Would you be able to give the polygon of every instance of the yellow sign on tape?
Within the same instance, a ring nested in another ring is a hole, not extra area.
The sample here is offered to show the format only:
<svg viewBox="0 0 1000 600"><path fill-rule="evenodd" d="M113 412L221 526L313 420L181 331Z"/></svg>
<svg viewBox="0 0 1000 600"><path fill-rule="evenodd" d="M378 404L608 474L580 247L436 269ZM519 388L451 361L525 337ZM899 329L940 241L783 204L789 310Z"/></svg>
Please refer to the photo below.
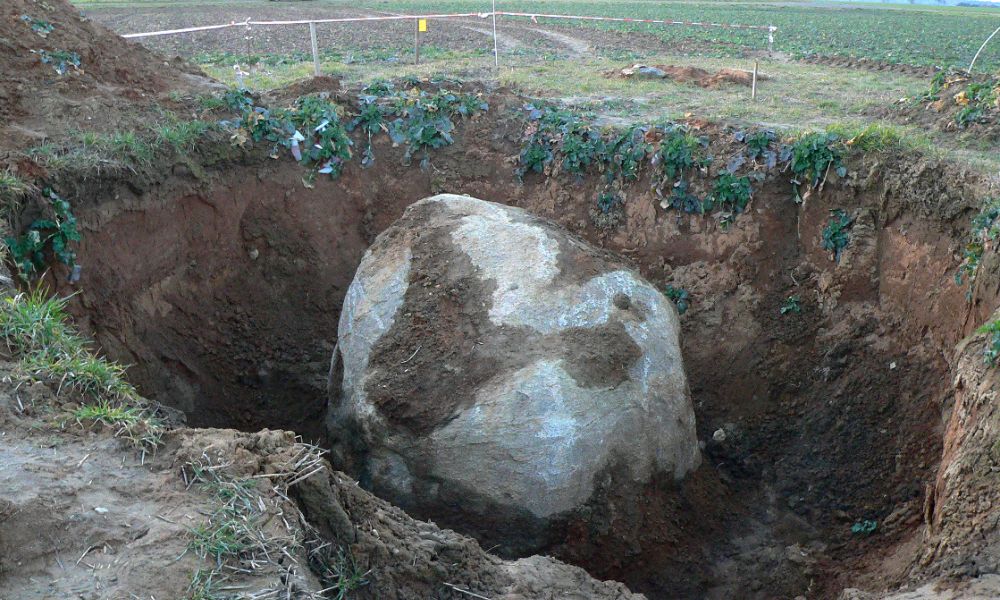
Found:
<svg viewBox="0 0 1000 600"><path fill-rule="evenodd" d="M421 32L426 32L427 30L427 20L425 19L419 19L418 22L418 31Z"/></svg>

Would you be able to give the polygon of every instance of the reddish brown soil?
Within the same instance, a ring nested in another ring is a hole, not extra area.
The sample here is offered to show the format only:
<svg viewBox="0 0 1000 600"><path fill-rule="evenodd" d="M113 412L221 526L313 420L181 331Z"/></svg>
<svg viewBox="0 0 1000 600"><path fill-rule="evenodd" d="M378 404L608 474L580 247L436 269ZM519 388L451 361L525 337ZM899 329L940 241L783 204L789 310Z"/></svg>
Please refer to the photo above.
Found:
<svg viewBox="0 0 1000 600"><path fill-rule="evenodd" d="M892 72L929 77L935 74L939 69L935 67L926 67L880 61L872 59L830 56L808 56L801 59L805 63L826 65L847 68L862 69L880 72Z"/></svg>
<svg viewBox="0 0 1000 600"><path fill-rule="evenodd" d="M667 73L666 79L680 83L687 83L709 89L714 89L730 84L751 87L754 76L748 71L724 68L714 72L702 68L687 66L678 66L658 64L653 66ZM621 78L633 77L636 75L626 75L624 71L615 70L607 73L608 77ZM759 72L757 78L762 81L770 78Z"/></svg>
<svg viewBox="0 0 1000 600"><path fill-rule="evenodd" d="M167 62L138 44L127 41L85 18L65 0L5 0L0 7L0 150L20 148L66 137L73 131L119 131L123 129L140 129L157 111L159 102L166 100L168 92L187 93L210 88L211 83L181 61ZM79 69L71 68L62 76L49 64L44 64L38 51L77 53L81 63ZM55 28L44 37L33 32L30 25L20 18L25 15L49 23Z"/></svg>
<svg viewBox="0 0 1000 600"><path fill-rule="evenodd" d="M207 174L212 184L168 165L142 177L65 182L85 231L79 259L85 267L76 313L113 357L134 365L130 373L146 393L187 411L191 424L291 428L313 438L321 438L326 376L341 300L365 246L415 200L443 190L521 206L630 259L651 281L689 289L693 305L682 318L684 354L706 456L702 470L679 486L663 481L638 491L616 481L601 488L620 499L614 510L577 515L550 549L602 577L619 579L653 597L792 597L811 588L810 597L834 597L843 586L869 580L874 588L891 586L903 572L879 565L884 555L919 534L926 485L932 481L942 445L941 411L950 393L950 350L961 336L966 293L952 279L971 206L980 193L975 177L909 156L854 160L848 179L831 181L802 208L791 202L787 177L774 172L758 187L750 210L725 231L711 218L662 211L645 180L626 190L624 223L611 231L592 224L589 213L602 180L514 179L510 162L523 126L509 116L522 99L502 94L492 98L488 117L459 126L456 144L433 154L429 170L399 167L400 151L379 138L374 168L364 170L352 163L339 180L304 189L298 165L255 154ZM832 208L842 208L856 217L850 244L838 264L818 244ZM850 526L863 519L879 519L879 533L869 538L851 536ZM716 156L726 156L730 137L708 126ZM778 308L793 293L802 299L802 314L781 315ZM727 434L722 442L712 439L718 428Z"/></svg>

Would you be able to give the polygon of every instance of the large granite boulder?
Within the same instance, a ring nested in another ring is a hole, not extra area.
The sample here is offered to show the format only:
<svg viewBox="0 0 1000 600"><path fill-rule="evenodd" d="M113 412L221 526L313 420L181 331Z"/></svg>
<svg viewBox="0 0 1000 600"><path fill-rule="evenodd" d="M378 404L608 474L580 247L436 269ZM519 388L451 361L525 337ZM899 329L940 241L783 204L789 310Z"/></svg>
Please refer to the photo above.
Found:
<svg viewBox="0 0 1000 600"><path fill-rule="evenodd" d="M526 553L542 545L560 518L586 508L601 485L642 485L655 476L681 478L699 463L694 417L678 342L679 320L670 301L612 255L525 211L464 196L439 195L411 205L400 219L378 237L363 258L345 300L339 326L339 346L343 359L343 383L331 399L328 424L334 444L351 445L363 466L361 481L380 495L425 518L477 535L506 554Z"/></svg>

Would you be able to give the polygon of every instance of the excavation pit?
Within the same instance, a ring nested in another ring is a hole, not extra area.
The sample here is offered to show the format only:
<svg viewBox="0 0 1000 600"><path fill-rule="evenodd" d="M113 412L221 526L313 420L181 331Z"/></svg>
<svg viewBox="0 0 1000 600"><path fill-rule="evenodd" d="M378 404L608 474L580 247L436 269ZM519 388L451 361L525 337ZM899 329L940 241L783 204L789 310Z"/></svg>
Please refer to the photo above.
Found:
<svg viewBox="0 0 1000 600"><path fill-rule="evenodd" d="M825 594L879 567L883 548L903 543L916 533L941 452L944 407L950 402L952 349L973 324L986 318L988 301L971 305L953 278L977 186L972 178L940 164L894 156L854 158L847 178L833 177L802 206L792 203L788 178L775 172L756 185L751 205L728 225L708 216L665 210L646 180L630 187L616 226L595 218L590 199L602 189L601 178L527 174L521 183L509 165L522 135L508 116L521 99L500 96L485 117L463 124L455 144L435 151L427 168L400 166L401 150L376 140L377 163L367 170L350 164L339 179L303 185L303 168L290 160L251 155L195 173L183 163L160 165L155 173L71 182L84 237L78 252L84 275L74 304L78 319L111 357L131 365L129 373L144 394L185 412L189 426L290 430L321 444L332 444L324 428L329 368L344 296L366 247L412 203L438 192L465 194L526 209L624 258L659 288L686 289L689 306L681 317L683 354L705 458L699 471L678 483L665 477L636 490L606 486L601 510L570 515L543 549L604 579L616 579L653 598L796 592L812 583ZM823 232L837 209L851 216L850 242L837 259L822 246ZM889 519L876 542L850 533L854 522ZM454 514L414 514L462 530ZM360 466L345 455L337 466L350 472ZM707 134L725 146L721 130Z"/></svg>

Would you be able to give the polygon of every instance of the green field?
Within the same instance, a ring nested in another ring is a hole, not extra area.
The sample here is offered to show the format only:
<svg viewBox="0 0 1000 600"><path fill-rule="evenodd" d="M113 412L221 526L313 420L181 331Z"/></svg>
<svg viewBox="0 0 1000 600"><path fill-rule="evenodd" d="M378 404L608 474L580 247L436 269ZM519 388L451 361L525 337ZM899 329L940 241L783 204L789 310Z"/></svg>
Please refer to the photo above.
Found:
<svg viewBox="0 0 1000 600"><path fill-rule="evenodd" d="M726 2L689 2L582 0L503 0L498 10L698 21L777 26L775 49L796 57L810 55L848 56L924 66L966 66L983 41L1000 23L1000 8L920 7L817 3ZM739 52L744 48L766 49L766 36L759 31L712 28L670 27L635 24L585 24L583 26L636 29L655 32L657 36L670 40L693 38L712 43L710 53L724 55ZM485 6L483 2L456 0L360 0L356 6L403 12L432 11L450 12ZM988 70L1000 69L1000 44L996 44L979 58L982 68Z"/></svg>
<svg viewBox="0 0 1000 600"><path fill-rule="evenodd" d="M666 2L656 0L500 0L497 10L680 20L777 26L774 50L795 57L814 55L851 57L922 66L967 66L982 42L1000 23L1000 8L943 7L805 2L728 2L714 1ZM705 56L730 56L767 48L766 34L762 31L635 24L580 23L584 27L636 30L651 33L665 40L699 42L693 54ZM317 0L300 4L410 13L489 11L491 2L482 0ZM75 3L86 8L137 6L203 6L217 3L233 7L275 4L258 0L229 0L224 2L177 0L154 0L129 2L101 0L79 0ZM1000 70L1000 43L994 42L980 57L977 69L992 71Z"/></svg>

